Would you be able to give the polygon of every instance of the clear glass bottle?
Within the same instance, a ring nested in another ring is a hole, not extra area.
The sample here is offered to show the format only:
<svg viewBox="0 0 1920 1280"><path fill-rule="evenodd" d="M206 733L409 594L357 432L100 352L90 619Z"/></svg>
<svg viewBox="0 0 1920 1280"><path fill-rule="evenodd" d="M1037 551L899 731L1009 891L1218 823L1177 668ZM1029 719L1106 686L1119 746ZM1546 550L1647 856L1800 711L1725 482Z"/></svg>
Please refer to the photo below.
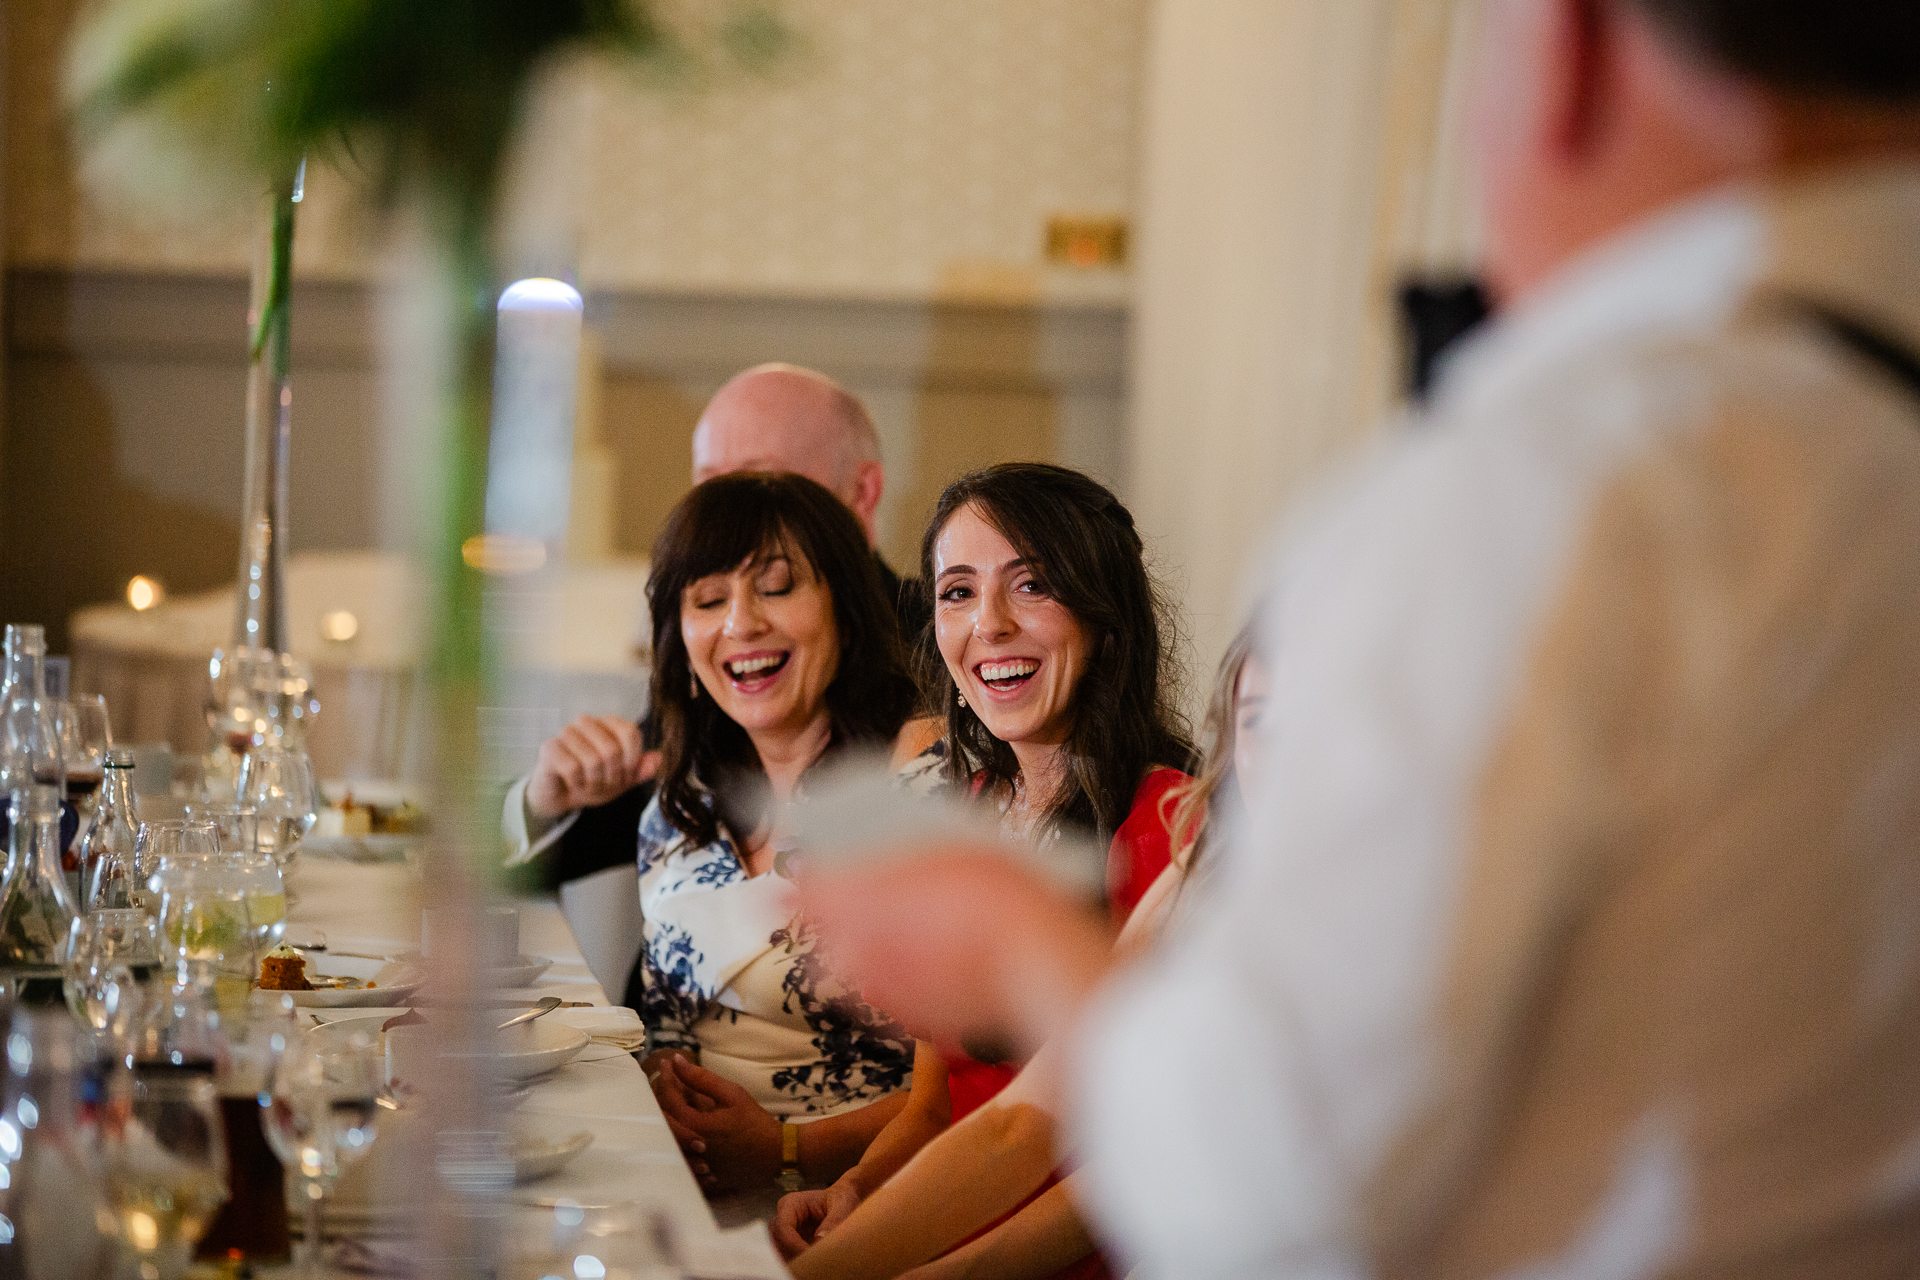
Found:
<svg viewBox="0 0 1920 1280"><path fill-rule="evenodd" d="M9 624L4 635L4 676L0 678L0 790L10 803L0 804L0 839L12 846L11 828L15 818L24 813L28 793L35 784L53 784L64 797L65 771L60 749L55 704L46 689L46 650L44 629L38 625ZM77 829L78 813L63 801L64 811L56 822L60 838L56 852L64 852Z"/></svg>
<svg viewBox="0 0 1920 1280"><path fill-rule="evenodd" d="M80 859L85 888L84 900L87 910L128 908L136 905L129 893L135 887L137 835L140 821L132 779L134 760L130 748L110 748L103 768L104 782L82 846Z"/></svg>
<svg viewBox="0 0 1920 1280"><path fill-rule="evenodd" d="M15 791L14 820L9 836L9 850L0 897L0 969L16 982L52 979L56 989L61 972L61 950L78 910L60 867L59 829L61 812L60 790L54 785L35 784L28 791L23 811ZM31 1000L33 992L16 989L16 995Z"/></svg>
<svg viewBox="0 0 1920 1280"><path fill-rule="evenodd" d="M9 624L4 637L5 687L0 699L3 708L5 747L8 791L18 793L37 783L54 785L64 791L65 782L52 699L48 696L45 685L46 647L44 629L37 625Z"/></svg>

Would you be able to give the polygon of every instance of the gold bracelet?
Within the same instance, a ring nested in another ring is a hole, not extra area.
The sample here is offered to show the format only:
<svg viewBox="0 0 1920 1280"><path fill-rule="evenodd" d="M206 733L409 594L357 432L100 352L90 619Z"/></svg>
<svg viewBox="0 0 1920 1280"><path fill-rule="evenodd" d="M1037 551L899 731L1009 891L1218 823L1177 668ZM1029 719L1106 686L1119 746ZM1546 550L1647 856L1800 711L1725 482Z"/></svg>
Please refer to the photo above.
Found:
<svg viewBox="0 0 1920 1280"><path fill-rule="evenodd" d="M782 1152L781 1157L782 1168L775 1181L777 1186L784 1192L793 1192L803 1189L804 1178L799 1169L799 1126L783 1121L781 1125Z"/></svg>

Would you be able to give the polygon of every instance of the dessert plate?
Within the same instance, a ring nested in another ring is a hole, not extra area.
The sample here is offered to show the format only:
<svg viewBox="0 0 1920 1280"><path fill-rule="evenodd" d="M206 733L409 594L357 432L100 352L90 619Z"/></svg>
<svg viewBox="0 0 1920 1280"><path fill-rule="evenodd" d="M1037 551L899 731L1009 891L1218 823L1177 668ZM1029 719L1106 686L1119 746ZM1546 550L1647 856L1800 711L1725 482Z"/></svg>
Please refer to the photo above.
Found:
<svg viewBox="0 0 1920 1280"><path fill-rule="evenodd" d="M425 983L426 974L417 966L396 960L370 959L338 955L309 954L305 974L316 990L287 992L296 1006L326 1008L386 1007L404 1004Z"/></svg>

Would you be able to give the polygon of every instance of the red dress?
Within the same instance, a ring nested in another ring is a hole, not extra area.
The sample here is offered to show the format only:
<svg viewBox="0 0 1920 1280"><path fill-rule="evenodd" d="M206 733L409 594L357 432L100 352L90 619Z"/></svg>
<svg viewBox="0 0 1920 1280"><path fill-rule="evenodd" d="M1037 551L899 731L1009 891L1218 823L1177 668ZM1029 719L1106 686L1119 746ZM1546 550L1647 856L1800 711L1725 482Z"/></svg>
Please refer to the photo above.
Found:
<svg viewBox="0 0 1920 1280"><path fill-rule="evenodd" d="M1171 863L1174 790L1191 781L1190 776L1169 767L1154 766L1136 789L1128 815L1117 829L1109 848L1107 868L1108 904L1115 923L1122 926L1157 877ZM952 1122L957 1122L996 1095L1018 1074L1020 1063L983 1064L975 1061L952 1045L938 1045L939 1051L948 1064L948 1085L952 1102ZM1112 1273L1097 1250L1054 1274L1048 1280L1110 1280ZM1008 1220L1061 1180L1057 1170L1017 1207L963 1241L976 1239Z"/></svg>

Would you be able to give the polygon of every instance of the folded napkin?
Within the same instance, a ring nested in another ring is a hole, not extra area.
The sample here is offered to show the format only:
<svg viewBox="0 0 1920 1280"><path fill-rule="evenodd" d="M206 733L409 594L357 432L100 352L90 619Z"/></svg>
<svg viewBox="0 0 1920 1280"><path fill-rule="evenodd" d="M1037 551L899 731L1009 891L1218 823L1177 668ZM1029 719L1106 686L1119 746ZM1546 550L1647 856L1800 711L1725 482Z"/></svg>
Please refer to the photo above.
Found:
<svg viewBox="0 0 1920 1280"><path fill-rule="evenodd" d="M593 1043L615 1047L628 1052L640 1052L645 1046L646 1033L638 1014L633 1010L622 1007L593 1007L587 1008L557 1009L546 1016L546 1020L558 1021L588 1034Z"/></svg>

